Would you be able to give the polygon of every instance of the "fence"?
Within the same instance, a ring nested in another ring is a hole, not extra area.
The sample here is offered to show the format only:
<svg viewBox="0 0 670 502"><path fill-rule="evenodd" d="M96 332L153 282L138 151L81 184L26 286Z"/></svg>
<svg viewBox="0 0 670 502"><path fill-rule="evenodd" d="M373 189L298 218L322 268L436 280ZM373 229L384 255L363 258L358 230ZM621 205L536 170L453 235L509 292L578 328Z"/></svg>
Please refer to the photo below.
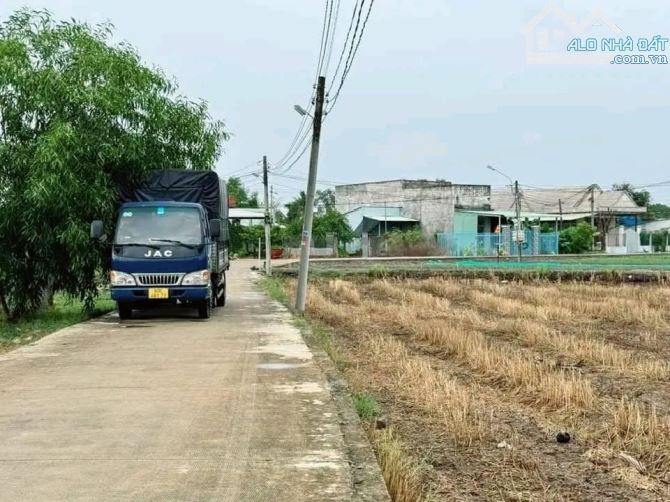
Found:
<svg viewBox="0 0 670 502"><path fill-rule="evenodd" d="M518 244L513 238L514 234L510 231L504 231L500 233L454 233L450 234L442 233L437 234L437 246L448 256L497 256L500 252L500 256L516 256L518 252ZM558 254L558 233L541 233L537 230L525 230L525 241L521 245L522 255L526 256Z"/></svg>

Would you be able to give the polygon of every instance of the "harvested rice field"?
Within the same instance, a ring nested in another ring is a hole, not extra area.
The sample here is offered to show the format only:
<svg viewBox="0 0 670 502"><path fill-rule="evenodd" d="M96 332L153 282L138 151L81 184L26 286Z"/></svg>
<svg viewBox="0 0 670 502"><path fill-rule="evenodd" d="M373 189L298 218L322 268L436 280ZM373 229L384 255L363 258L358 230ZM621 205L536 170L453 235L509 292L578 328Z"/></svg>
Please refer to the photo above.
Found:
<svg viewBox="0 0 670 502"><path fill-rule="evenodd" d="M325 347L351 385L355 396L365 396L364 420L394 501L438 500L557 500L575 501L618 500L670 500L670 287L656 284L528 283L441 277L419 278L354 278L315 279L309 293L307 319L327 342ZM289 298L293 297L294 282L288 278L282 285Z"/></svg>

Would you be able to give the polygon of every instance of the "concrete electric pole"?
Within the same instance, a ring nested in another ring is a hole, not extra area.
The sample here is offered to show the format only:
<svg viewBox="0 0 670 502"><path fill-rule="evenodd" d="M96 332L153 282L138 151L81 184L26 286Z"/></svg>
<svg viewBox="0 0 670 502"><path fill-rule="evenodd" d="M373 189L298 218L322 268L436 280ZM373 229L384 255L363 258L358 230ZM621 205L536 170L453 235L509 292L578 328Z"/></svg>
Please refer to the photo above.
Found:
<svg viewBox="0 0 670 502"><path fill-rule="evenodd" d="M522 262L522 244L524 240L522 232L521 215L521 207L520 194L519 190L518 181L514 181L516 213L517 227L515 234L517 244L518 256L518 262Z"/></svg>
<svg viewBox="0 0 670 502"><path fill-rule="evenodd" d="M518 261L522 262L522 244L525 239L525 235L522 231L521 216L521 195L519 189L519 185L518 181L513 181L508 175L496 168L488 164L486 168L503 176L510 182L510 189L513 191L516 216L516 221L513 228L512 240L516 242L518 253Z"/></svg>
<svg viewBox="0 0 670 502"><path fill-rule="evenodd" d="M272 272L271 267L271 226L270 228L271 217L269 201L268 182L268 174L267 157L263 155L263 177L264 193L265 215L265 254L266 258L265 267L266 276L271 276Z"/></svg>
<svg viewBox="0 0 670 502"><path fill-rule="evenodd" d="M310 253L314 203L316 188L317 168L318 164L319 146L325 97L325 77L319 76L317 84L313 128L307 190L305 199L304 218L301 246L300 264L296 300L296 312L303 315L305 308L308 278L309 258Z"/></svg>

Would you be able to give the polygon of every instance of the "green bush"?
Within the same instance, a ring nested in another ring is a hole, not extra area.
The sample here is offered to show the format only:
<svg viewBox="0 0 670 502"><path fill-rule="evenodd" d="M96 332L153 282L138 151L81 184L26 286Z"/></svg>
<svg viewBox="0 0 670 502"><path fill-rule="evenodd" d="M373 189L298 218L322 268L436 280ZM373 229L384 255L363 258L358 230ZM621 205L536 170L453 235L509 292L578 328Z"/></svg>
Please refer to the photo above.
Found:
<svg viewBox="0 0 670 502"><path fill-rule="evenodd" d="M386 250L389 256L427 256L434 255L439 253L434 242L427 238L423 233L419 227L407 230L395 229L388 233L384 237Z"/></svg>
<svg viewBox="0 0 670 502"><path fill-rule="evenodd" d="M360 418L365 419L373 418L379 415L381 411L380 407L374 396L364 393L360 394L355 394L353 397L355 409Z"/></svg>
<svg viewBox="0 0 670 502"><path fill-rule="evenodd" d="M586 253L592 251L593 245L593 240L596 233L596 229L586 222L582 222L560 232L559 241L560 254L577 254Z"/></svg>

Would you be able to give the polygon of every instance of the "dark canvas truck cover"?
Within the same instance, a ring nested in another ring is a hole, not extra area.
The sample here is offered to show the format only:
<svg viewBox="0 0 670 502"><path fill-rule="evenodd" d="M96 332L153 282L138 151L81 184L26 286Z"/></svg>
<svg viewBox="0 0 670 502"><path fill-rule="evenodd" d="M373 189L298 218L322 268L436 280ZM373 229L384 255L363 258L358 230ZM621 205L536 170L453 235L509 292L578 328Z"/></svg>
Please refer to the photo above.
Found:
<svg viewBox="0 0 670 502"><path fill-rule="evenodd" d="M227 225L228 217L228 203L225 184L220 179L215 171L175 170L163 170L150 172L141 183L132 185L118 185L119 195L121 203L130 202L170 201L180 202L200 203L206 211L209 219L220 219L222 223L222 233L220 239L228 241Z"/></svg>

